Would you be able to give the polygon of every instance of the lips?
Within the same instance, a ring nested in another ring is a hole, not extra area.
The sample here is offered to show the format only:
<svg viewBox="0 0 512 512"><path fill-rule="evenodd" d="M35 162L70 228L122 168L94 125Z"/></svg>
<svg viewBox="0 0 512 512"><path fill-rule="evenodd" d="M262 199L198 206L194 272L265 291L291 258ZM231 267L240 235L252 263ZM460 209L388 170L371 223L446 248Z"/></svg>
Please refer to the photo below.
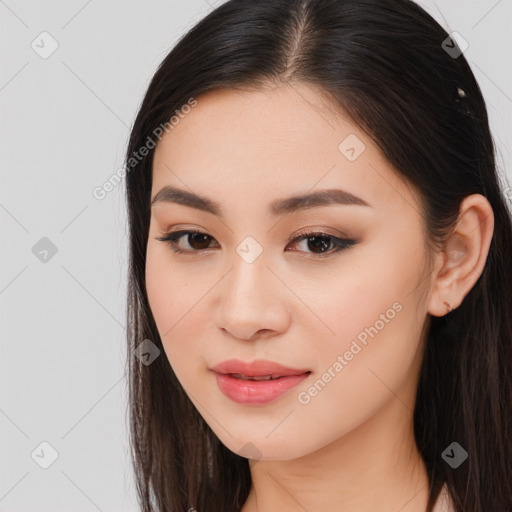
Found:
<svg viewBox="0 0 512 512"><path fill-rule="evenodd" d="M311 370L290 368L267 360L260 360L248 363L238 360L228 360L209 369L215 374L218 387L228 398L235 402L247 405L263 405L276 399L298 385L308 377Z"/></svg>
<svg viewBox="0 0 512 512"><path fill-rule="evenodd" d="M297 369L283 366L281 364L266 360L257 360L249 363L236 359L232 359L223 362L212 367L211 370L221 374L230 375L236 378L259 380L263 380L276 379L285 376L301 375L310 371L307 369Z"/></svg>

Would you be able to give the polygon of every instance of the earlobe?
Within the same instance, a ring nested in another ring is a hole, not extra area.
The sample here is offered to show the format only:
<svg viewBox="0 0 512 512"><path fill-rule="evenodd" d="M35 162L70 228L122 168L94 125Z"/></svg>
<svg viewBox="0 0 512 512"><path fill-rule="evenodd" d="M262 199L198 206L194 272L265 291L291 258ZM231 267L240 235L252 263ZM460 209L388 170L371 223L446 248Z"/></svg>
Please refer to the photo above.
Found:
<svg viewBox="0 0 512 512"><path fill-rule="evenodd" d="M434 316L444 316L459 306L480 277L486 262L494 228L494 217L492 209L487 199L479 194L473 194L462 201L459 211L459 216L455 227L442 252L438 255L440 270L434 275L428 312Z"/></svg>

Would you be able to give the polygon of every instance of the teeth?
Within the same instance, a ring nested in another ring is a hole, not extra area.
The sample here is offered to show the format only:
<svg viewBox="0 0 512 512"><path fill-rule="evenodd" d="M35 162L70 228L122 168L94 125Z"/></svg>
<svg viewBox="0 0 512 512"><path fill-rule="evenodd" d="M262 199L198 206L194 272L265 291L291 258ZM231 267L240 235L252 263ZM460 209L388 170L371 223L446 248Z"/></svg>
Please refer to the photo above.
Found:
<svg viewBox="0 0 512 512"><path fill-rule="evenodd" d="M247 376L240 374L228 374L232 377L245 380L253 380L257 381L270 380L274 380L280 377L274 377L269 375L267 376L263 376L253 377Z"/></svg>

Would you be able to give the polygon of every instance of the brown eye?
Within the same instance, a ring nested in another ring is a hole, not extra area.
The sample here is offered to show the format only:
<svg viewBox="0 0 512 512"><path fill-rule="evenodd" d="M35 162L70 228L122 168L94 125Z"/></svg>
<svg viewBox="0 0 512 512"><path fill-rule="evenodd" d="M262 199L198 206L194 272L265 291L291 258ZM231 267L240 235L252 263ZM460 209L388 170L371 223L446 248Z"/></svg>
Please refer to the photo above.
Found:
<svg viewBox="0 0 512 512"><path fill-rule="evenodd" d="M319 232L310 232L308 233L304 233L300 236L293 239L292 242L300 241L299 243L305 242L305 248L311 250L312 253L321 257L326 256L352 246L358 243L356 240L344 239L325 233Z"/></svg>
<svg viewBox="0 0 512 512"><path fill-rule="evenodd" d="M164 241L168 243L173 251L177 253L189 253L200 251L207 249L210 242L214 238L200 231L187 231L183 230L170 233L163 237L158 237L157 240ZM185 236L187 234L187 241L192 250L188 249L183 249L178 247L179 240Z"/></svg>

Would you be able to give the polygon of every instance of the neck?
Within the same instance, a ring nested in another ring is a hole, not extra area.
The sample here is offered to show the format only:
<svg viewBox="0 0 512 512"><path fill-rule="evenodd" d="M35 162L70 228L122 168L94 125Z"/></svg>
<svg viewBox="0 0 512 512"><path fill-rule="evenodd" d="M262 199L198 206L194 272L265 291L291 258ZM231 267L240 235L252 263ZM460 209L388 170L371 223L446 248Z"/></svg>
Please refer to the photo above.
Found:
<svg viewBox="0 0 512 512"><path fill-rule="evenodd" d="M394 396L376 415L353 431L315 452L293 460L269 460L251 461L252 486L247 500L240 512L267 512L274 509L283 512L295 512L305 510L309 512L332 511L355 512L379 510L379 512L424 512L428 501L429 485L427 472L416 445L413 434L412 411Z"/></svg>

